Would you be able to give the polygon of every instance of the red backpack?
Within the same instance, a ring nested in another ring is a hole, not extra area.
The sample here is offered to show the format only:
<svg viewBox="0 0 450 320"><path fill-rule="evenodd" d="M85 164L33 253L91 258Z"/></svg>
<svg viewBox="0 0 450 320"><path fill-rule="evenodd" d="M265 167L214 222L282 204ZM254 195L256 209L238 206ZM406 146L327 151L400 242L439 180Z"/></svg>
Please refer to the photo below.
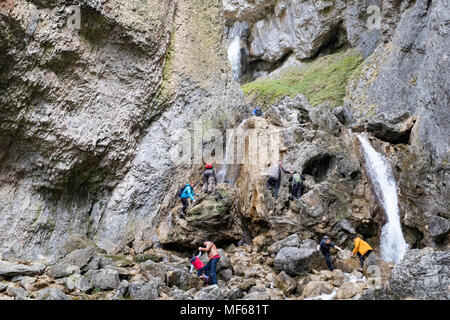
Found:
<svg viewBox="0 0 450 320"><path fill-rule="evenodd" d="M210 163L206 163L208 164L205 164L205 169L212 169L213 167L214 166Z"/></svg>

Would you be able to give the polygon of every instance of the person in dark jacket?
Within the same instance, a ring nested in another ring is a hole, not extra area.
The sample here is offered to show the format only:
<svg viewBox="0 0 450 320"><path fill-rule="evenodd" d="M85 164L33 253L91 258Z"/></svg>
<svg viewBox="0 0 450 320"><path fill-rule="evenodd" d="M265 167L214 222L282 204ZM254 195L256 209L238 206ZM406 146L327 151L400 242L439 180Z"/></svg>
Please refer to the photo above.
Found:
<svg viewBox="0 0 450 320"><path fill-rule="evenodd" d="M266 183L266 184L269 189L274 186L274 191L273 196L278 199L278 193L281 181L282 176L282 172L288 174L292 174L292 172L284 169L282 166L282 160L279 160L278 163L272 166L269 171L269 178Z"/></svg>
<svg viewBox="0 0 450 320"><path fill-rule="evenodd" d="M317 247L317 250L321 252L325 257L326 263L330 271L333 271L334 268L331 262L331 257L330 248L333 247L337 249L342 252L343 252L343 250L330 241L331 240L329 236L324 236L323 240L321 241Z"/></svg>
<svg viewBox="0 0 450 320"><path fill-rule="evenodd" d="M296 199L300 199L303 191L303 177L296 171L294 171L294 174L290 177L289 182L291 182L291 196L290 200Z"/></svg>
<svg viewBox="0 0 450 320"><path fill-rule="evenodd" d="M203 192L210 193L214 191L214 187L217 185L217 181L215 173L214 166L209 163L205 165L205 169L203 173L203 186L202 188Z"/></svg>

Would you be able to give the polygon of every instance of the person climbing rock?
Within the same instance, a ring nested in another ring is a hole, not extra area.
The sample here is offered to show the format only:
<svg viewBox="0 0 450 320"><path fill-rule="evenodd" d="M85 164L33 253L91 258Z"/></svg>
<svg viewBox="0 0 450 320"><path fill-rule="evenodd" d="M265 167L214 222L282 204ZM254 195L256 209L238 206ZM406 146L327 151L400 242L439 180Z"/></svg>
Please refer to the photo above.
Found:
<svg viewBox="0 0 450 320"><path fill-rule="evenodd" d="M198 255L191 258L190 262L191 264L191 268L190 273L194 272L193 271L193 269L194 267L197 271L198 276L207 284L209 283L210 278L208 275L204 275L203 272L205 271L205 267L204 263L200 260L200 257L202 252L200 251Z"/></svg>
<svg viewBox="0 0 450 320"><path fill-rule="evenodd" d="M181 217L184 217L186 213L186 209L187 209L189 205L189 200L187 199L191 199L192 203L196 202L194 197L195 195L193 187L188 182L185 187L179 190L179 196L182 202L183 206L180 212ZM193 182L192 185L194 185Z"/></svg>
<svg viewBox="0 0 450 320"><path fill-rule="evenodd" d="M252 112L252 115L259 117L261 117L263 114L262 109L260 107L256 107Z"/></svg>
<svg viewBox="0 0 450 320"><path fill-rule="evenodd" d="M324 236L322 240L317 247L317 250L321 252L325 257L326 263L330 271L334 270L333 264L332 266L330 255L331 257L330 249L332 246L342 252L344 251L342 249L331 242L331 238L328 236Z"/></svg>
<svg viewBox="0 0 450 320"><path fill-rule="evenodd" d="M294 174L290 177L289 182L293 183L292 184L291 187L292 193L290 199L292 199L290 200L302 198L301 197L303 189L303 177L296 171L294 171Z"/></svg>
<svg viewBox="0 0 450 320"><path fill-rule="evenodd" d="M269 189L274 186L274 191L273 195L277 200L278 196L278 193L281 181L282 173L283 172L287 174L292 174L293 172L286 170L282 167L282 160L279 160L278 163L272 166L269 171L269 178L266 183L266 184Z"/></svg>
<svg viewBox="0 0 450 320"><path fill-rule="evenodd" d="M206 238L203 242L204 248L202 247L198 247L199 251L203 252L207 252L209 260L205 267L203 268L202 272L204 271L209 278L212 285L217 284L218 284L217 278L217 274L216 269L217 269L217 265L220 259L220 256L217 248L215 244L207 239Z"/></svg>
<svg viewBox="0 0 450 320"><path fill-rule="evenodd" d="M352 241L354 245L355 246L351 255L349 256L351 257L356 253L360 260L361 269L363 269L365 260L366 260L371 253L372 253L373 249L368 243L356 236L352 236Z"/></svg>
<svg viewBox="0 0 450 320"><path fill-rule="evenodd" d="M215 189L213 188L217 185L217 181L215 173L214 167L211 163L207 163L206 165L205 163L205 169L203 173L203 186L202 188L203 192L210 193Z"/></svg>

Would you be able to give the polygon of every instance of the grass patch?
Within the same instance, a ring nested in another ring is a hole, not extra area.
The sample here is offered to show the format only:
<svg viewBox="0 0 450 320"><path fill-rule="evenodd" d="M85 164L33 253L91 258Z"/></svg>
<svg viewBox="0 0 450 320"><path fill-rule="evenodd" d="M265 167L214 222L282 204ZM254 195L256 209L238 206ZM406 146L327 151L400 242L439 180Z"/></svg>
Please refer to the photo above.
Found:
<svg viewBox="0 0 450 320"><path fill-rule="evenodd" d="M352 49L342 49L334 53L306 62L300 67L296 67L288 68L277 75L270 77L264 77L242 86L246 99L263 106L265 108L272 106L274 102L287 96L294 97L300 93L305 95L313 107L323 103L328 102L334 107L342 105L349 80L361 64L363 60L362 56Z"/></svg>

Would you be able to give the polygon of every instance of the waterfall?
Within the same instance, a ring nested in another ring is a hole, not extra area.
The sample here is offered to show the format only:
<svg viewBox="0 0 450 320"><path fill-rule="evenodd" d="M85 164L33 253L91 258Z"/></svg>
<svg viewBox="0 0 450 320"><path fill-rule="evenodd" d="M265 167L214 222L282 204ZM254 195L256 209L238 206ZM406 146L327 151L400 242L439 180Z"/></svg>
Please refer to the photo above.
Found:
<svg viewBox="0 0 450 320"><path fill-rule="evenodd" d="M229 45L227 51L229 60L231 65L234 78L235 81L239 81L242 74L242 58L243 60L242 53L244 48L242 44L242 39L245 33L248 28L247 22L236 22L229 30L228 35L228 39L232 39Z"/></svg>
<svg viewBox="0 0 450 320"><path fill-rule="evenodd" d="M396 182L390 166L384 156L377 152L372 146L367 138L363 135L359 134L358 136L365 154L366 167L374 188L376 194L382 205L387 217L387 223L383 226L380 241L381 256L384 261L392 261L397 264L401 261L408 247L408 246L403 236L400 221L397 190Z"/></svg>

